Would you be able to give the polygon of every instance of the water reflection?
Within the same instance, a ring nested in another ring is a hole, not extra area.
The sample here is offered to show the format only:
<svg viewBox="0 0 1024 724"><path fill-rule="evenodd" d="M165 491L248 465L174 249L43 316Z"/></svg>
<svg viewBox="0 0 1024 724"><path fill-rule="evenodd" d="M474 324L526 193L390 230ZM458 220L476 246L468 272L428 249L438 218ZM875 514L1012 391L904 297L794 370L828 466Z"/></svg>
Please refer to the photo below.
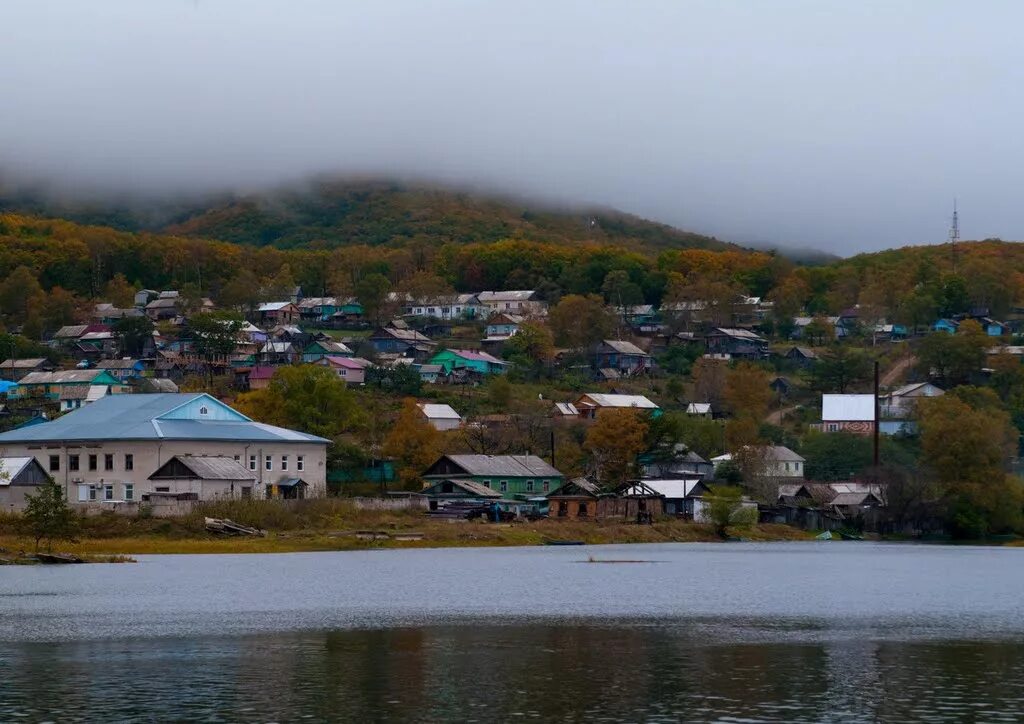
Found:
<svg viewBox="0 0 1024 724"><path fill-rule="evenodd" d="M758 721L1015 721L1024 717L1024 643L1016 641L905 642L826 638L816 642L738 641L731 634L717 639L707 621L696 635L680 620L653 623L473 625L269 634L240 637L11 643L0 650L0 720L144 720L195 719L264 721L296 719L366 721L496 721L520 716L559 721L709 720L735 718Z"/></svg>

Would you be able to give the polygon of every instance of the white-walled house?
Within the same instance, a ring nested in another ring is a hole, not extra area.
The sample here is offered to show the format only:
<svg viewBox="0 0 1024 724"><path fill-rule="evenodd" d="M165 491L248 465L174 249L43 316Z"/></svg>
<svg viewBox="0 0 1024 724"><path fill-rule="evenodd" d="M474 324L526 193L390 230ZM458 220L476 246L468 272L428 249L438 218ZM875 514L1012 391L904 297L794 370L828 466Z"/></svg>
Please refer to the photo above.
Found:
<svg viewBox="0 0 1024 724"><path fill-rule="evenodd" d="M84 505L136 504L151 496L197 492L191 483L184 490L151 477L173 458L205 457L226 459L251 474L251 484L240 482L224 491L217 485L199 491L204 499L228 496L261 498L278 494L279 486L300 480L307 485L306 495L315 496L326 493L326 450L330 440L254 421L204 392L184 394L139 394L108 396L53 421L0 434L0 457L32 456L65 491L69 501Z"/></svg>
<svg viewBox="0 0 1024 724"><path fill-rule="evenodd" d="M462 424L463 420L457 411L449 405L445 404L419 403L418 406L429 424L436 429L440 431L450 430L459 428Z"/></svg>
<svg viewBox="0 0 1024 724"><path fill-rule="evenodd" d="M760 458L764 465L763 476L777 478L803 478L805 458L787 447L779 445L768 445L755 448L755 454ZM716 467L735 458L730 452L710 459Z"/></svg>

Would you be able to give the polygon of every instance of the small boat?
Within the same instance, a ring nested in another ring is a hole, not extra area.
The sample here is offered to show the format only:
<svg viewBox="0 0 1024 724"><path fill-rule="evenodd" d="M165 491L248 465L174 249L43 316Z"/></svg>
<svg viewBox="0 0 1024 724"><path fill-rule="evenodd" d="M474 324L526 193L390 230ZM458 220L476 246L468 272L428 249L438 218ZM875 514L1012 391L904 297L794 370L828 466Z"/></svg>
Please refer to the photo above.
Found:
<svg viewBox="0 0 1024 724"><path fill-rule="evenodd" d="M546 540L543 544L547 546L580 546L585 545L585 541L561 540Z"/></svg>
<svg viewBox="0 0 1024 724"><path fill-rule="evenodd" d="M816 536L816 540L821 540L826 541L834 539L830 531L826 531Z"/></svg>
<svg viewBox="0 0 1024 724"><path fill-rule="evenodd" d="M842 540L853 541L863 541L864 537L860 535L851 533L841 532L839 534Z"/></svg>

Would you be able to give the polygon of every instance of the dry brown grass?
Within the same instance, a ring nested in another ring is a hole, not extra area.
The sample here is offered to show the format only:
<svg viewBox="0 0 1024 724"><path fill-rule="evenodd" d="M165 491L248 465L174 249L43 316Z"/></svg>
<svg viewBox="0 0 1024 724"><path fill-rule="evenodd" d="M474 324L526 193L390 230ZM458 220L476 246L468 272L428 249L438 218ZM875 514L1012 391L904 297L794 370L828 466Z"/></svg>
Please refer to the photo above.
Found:
<svg viewBox="0 0 1024 724"><path fill-rule="evenodd" d="M360 510L343 497L298 501L237 500L203 505L186 517L164 519L103 514L82 519L77 541L58 545L61 551L78 554L232 553L263 553L401 548L540 545L551 540L570 540L593 544L719 541L712 526L667 519L646 526L614 521L543 520L527 523L492 524L481 521L452 521L428 519L421 511L392 511ZM267 531L266 538L222 537L206 532L203 517L229 518L239 523ZM731 531L732 535L755 541L809 539L808 533L787 526L767 525ZM25 536L19 517L0 516L0 547L9 550L32 550L33 542ZM354 533L367 530L388 532L388 539L362 541ZM422 540L399 541L389 536L402 532L423 534Z"/></svg>

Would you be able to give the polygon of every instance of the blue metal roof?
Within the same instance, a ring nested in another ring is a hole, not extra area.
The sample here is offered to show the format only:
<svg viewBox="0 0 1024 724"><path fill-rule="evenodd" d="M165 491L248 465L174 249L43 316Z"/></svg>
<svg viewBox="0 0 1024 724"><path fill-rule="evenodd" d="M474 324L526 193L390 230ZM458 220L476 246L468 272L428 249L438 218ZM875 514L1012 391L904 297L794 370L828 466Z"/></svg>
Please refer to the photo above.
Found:
<svg viewBox="0 0 1024 724"><path fill-rule="evenodd" d="M7 443L138 440L182 440L256 442L280 442L330 443L328 439L253 421L205 393L167 394L169 393L110 395L53 421L0 434L0 445Z"/></svg>

